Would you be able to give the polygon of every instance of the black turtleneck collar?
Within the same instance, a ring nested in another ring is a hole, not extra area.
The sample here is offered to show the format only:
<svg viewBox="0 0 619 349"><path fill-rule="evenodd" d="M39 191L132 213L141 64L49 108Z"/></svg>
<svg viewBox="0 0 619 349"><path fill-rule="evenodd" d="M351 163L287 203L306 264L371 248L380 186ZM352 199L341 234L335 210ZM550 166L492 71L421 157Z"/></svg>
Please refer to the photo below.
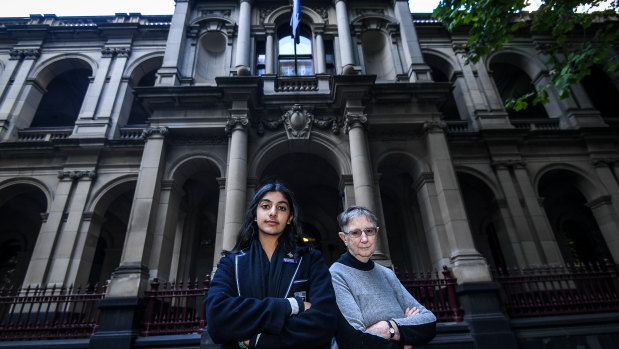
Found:
<svg viewBox="0 0 619 349"><path fill-rule="evenodd" d="M374 267L374 263L371 259L367 262L365 263L360 261L353 256L347 251L346 253L342 254L338 261L338 262L350 267L361 270L365 271L369 271L373 269Z"/></svg>

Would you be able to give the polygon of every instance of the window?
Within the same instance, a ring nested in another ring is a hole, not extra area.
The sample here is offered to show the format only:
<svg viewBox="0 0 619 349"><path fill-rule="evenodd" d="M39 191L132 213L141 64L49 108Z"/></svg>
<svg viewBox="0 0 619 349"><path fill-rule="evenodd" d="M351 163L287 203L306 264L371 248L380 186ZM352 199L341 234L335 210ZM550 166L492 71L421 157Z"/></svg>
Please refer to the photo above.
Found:
<svg viewBox="0 0 619 349"><path fill-rule="evenodd" d="M265 42L263 41L257 41L256 44L256 76L260 76L266 73L266 51Z"/></svg>
<svg viewBox="0 0 619 349"><path fill-rule="evenodd" d="M278 75L291 76L303 76L314 75L313 64L312 51L311 32L305 27L300 25L299 30L300 38L300 42L295 45L294 40L291 35L291 27L288 25L282 25L278 31L278 70Z"/></svg>

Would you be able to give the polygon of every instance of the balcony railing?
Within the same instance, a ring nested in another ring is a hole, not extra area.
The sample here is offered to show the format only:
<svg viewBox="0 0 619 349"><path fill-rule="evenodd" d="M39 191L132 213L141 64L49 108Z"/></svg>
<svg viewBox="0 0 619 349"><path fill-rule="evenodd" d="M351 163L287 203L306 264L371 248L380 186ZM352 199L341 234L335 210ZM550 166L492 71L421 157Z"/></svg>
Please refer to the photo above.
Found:
<svg viewBox="0 0 619 349"><path fill-rule="evenodd" d="M462 321L462 311L457 303L455 293L456 279L453 278L445 265L441 273L444 276L441 278L438 271L415 273L403 272L405 273L396 272L396 274L405 288L415 297L415 299L436 315L438 322L449 322L453 321L457 322Z"/></svg>
<svg viewBox="0 0 619 349"><path fill-rule="evenodd" d="M85 288L77 287L28 287L24 289L0 289L0 341L11 340L28 340L74 338L88 338L96 331L99 319L99 312L97 308L97 302L105 297L106 285L99 288L97 284L92 288L86 286Z"/></svg>
<svg viewBox="0 0 619 349"><path fill-rule="evenodd" d="M495 278L501 285L504 297L503 302L507 314L512 318L602 312L612 312L619 311L619 280L616 266L607 260L603 263L557 266L550 266L508 269L504 271L500 269L495 273Z"/></svg>
<svg viewBox="0 0 619 349"><path fill-rule="evenodd" d="M73 131L73 127L57 127L59 128L51 127L47 128L35 128L20 130L18 132L18 142L45 142L53 140L62 139L66 139L71 135Z"/></svg>
<svg viewBox="0 0 619 349"><path fill-rule="evenodd" d="M151 283L151 290L147 292L148 304L143 330L141 336L165 335L193 333L201 333L206 323L206 311L204 303L204 297L208 291L211 277L207 275L201 286L199 281L183 283L182 281L177 283L173 282L169 283L165 281L162 286L156 277Z"/></svg>

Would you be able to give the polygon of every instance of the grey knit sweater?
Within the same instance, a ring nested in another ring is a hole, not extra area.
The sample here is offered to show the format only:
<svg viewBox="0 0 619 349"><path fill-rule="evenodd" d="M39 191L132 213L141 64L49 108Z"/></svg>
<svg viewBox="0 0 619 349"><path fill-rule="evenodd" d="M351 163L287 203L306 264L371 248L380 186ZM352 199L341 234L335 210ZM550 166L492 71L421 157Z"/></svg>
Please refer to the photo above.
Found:
<svg viewBox="0 0 619 349"><path fill-rule="evenodd" d="M365 329L379 321L393 319L399 327L402 338L400 344L410 344L419 345L419 339L427 343L434 335L436 317L412 296L399 281L393 271L371 261L367 263L362 263L346 252L330 269L338 306L343 316L354 330L367 334L377 335ZM416 307L421 311L418 315L406 318L403 313L407 307ZM347 336L352 335L348 331ZM429 330L431 334L426 335Z"/></svg>

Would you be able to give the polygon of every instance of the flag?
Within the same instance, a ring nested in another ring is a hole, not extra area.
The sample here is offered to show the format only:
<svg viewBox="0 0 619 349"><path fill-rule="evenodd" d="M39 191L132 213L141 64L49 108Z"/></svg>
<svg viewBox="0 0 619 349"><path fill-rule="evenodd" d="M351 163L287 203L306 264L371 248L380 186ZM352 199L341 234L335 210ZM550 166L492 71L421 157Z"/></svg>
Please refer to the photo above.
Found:
<svg viewBox="0 0 619 349"><path fill-rule="evenodd" d="M292 26L292 36L294 39L296 45L300 42L300 39L298 31L298 26L300 22L301 12L301 7L300 0L293 0L293 8L290 23L291 28Z"/></svg>

